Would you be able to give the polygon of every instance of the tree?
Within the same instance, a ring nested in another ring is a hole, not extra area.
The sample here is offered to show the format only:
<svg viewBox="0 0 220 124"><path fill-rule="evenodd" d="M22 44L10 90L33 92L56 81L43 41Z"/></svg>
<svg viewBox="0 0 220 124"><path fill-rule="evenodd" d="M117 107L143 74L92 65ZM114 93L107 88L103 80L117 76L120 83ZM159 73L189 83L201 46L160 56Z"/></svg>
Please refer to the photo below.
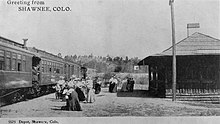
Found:
<svg viewBox="0 0 220 124"><path fill-rule="evenodd" d="M123 69L122 68L119 64L117 67L116 65L114 72L119 72Z"/></svg>

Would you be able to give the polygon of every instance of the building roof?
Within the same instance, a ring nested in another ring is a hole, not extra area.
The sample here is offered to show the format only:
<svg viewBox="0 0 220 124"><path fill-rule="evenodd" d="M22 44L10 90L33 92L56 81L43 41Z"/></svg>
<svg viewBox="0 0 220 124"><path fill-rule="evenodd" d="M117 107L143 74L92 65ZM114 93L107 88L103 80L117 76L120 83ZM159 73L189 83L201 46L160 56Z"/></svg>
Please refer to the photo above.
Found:
<svg viewBox="0 0 220 124"><path fill-rule="evenodd" d="M176 44L176 55L210 55L216 54L220 55L220 40L209 36L201 33L196 32L190 36L184 39L177 43ZM157 54L154 55L159 56L171 56L172 54L172 47L169 48L165 50L161 53Z"/></svg>
<svg viewBox="0 0 220 124"><path fill-rule="evenodd" d="M201 55L220 55L220 40L204 34L196 32L188 37L175 44L176 46L176 56ZM147 59L147 58L159 56L172 56L172 47L173 49L172 45L171 47L167 49L160 53L149 56L140 61L139 64L140 66L140 63L144 63L142 62Z"/></svg>
<svg viewBox="0 0 220 124"><path fill-rule="evenodd" d="M24 44L21 44L17 42L11 40L3 37L1 35L0 38L0 42L6 43L17 47L24 48Z"/></svg>

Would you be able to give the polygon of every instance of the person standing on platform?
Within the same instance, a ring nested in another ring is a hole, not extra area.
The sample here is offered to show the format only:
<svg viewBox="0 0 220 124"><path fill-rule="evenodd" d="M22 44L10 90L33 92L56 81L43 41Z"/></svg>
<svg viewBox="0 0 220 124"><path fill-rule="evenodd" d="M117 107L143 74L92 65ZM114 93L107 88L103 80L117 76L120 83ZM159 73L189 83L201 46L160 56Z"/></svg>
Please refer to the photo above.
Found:
<svg viewBox="0 0 220 124"><path fill-rule="evenodd" d="M65 101L66 101L66 106L63 107L66 107L62 109L67 110L68 110L69 106L69 91L68 93L69 88L68 85L66 85L63 90L62 94L63 96L62 100Z"/></svg>
<svg viewBox="0 0 220 124"><path fill-rule="evenodd" d="M124 92L129 91L127 89L127 85L128 79L127 77L122 80L122 84L121 91Z"/></svg>
<svg viewBox="0 0 220 124"><path fill-rule="evenodd" d="M131 81L130 83L131 79L132 78L128 77L127 82L127 88L126 86L127 91L129 91L130 93Z"/></svg>
<svg viewBox="0 0 220 124"><path fill-rule="evenodd" d="M87 91L86 80L85 79L81 79L82 84L82 88L81 89L85 97L85 100L82 102L86 103L87 101L86 102L87 98Z"/></svg>
<svg viewBox="0 0 220 124"><path fill-rule="evenodd" d="M130 92L133 92L135 82L133 78L131 78L130 83Z"/></svg>
<svg viewBox="0 0 220 124"><path fill-rule="evenodd" d="M112 82L112 91L113 93L117 92L117 90L118 80L116 76L114 76L114 78Z"/></svg>
<svg viewBox="0 0 220 124"><path fill-rule="evenodd" d="M56 99L60 99L61 97L61 86L57 83L55 87L56 93L55 91L55 95Z"/></svg>
<svg viewBox="0 0 220 124"><path fill-rule="evenodd" d="M69 87L69 89L67 93L68 97L68 101L67 99L68 103L68 106L67 107L69 111L82 111L79 101L77 92L75 90L74 85L73 87Z"/></svg>
<svg viewBox="0 0 220 124"><path fill-rule="evenodd" d="M109 81L109 92L112 92L113 88L112 89L113 85L112 83L114 79L113 76L112 76Z"/></svg>
<svg viewBox="0 0 220 124"><path fill-rule="evenodd" d="M90 103L96 102L95 101L95 96L93 86L93 82L89 77L89 80L87 80L87 89L88 87L87 93L88 91L87 98L87 102Z"/></svg>
<svg viewBox="0 0 220 124"><path fill-rule="evenodd" d="M79 101L85 101L85 96L82 90L83 85L82 80L81 82L79 78L75 79L77 80L75 91L76 91L78 95Z"/></svg>
<svg viewBox="0 0 220 124"><path fill-rule="evenodd" d="M97 82L95 88L96 86L95 94L99 94L101 92L101 88L102 82L100 78L98 78Z"/></svg>

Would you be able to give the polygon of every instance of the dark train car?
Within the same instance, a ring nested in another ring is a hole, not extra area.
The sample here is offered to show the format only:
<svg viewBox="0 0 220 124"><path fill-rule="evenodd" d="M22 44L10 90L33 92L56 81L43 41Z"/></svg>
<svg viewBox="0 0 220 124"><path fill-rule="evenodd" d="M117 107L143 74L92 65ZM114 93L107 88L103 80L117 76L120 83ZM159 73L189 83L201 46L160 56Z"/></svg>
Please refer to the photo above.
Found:
<svg viewBox="0 0 220 124"><path fill-rule="evenodd" d="M39 74L38 75L36 81L38 85L41 90L41 92L49 92L49 91L53 85L54 86L58 80L60 80L61 77L65 77L64 70L64 68L65 62L63 58L52 54L45 51L40 50L35 48L27 48L31 51L39 54L40 60L33 61L34 64L31 66L37 66L37 70Z"/></svg>
<svg viewBox="0 0 220 124"><path fill-rule="evenodd" d="M34 61L37 63L35 64L39 64L39 70L38 68L39 73L38 84L41 89L43 89L40 91L47 92L51 89L51 87L55 85L57 81L61 79L62 76L63 78L64 76L65 80L69 80L72 75L74 75L77 77L81 76L80 75L80 64L77 63L69 60L63 59L62 57L55 55L52 54L45 51L40 50L35 48L29 48L29 50L35 52L39 54L41 60L38 62Z"/></svg>
<svg viewBox="0 0 220 124"><path fill-rule="evenodd" d="M68 80L70 79L70 77L74 75L76 77L81 77L81 73L80 68L81 68L80 64L77 63L70 60L66 60L65 58L64 72L65 75Z"/></svg>
<svg viewBox="0 0 220 124"><path fill-rule="evenodd" d="M6 101L1 98L7 97L12 101L16 101L16 99L20 99L24 96L20 95L27 91L27 88L32 86L32 67L31 69L32 61L33 57L37 55L27 50L25 45L24 44L20 44L5 38L1 37L0 38L0 97L1 101L0 105L1 103Z"/></svg>
<svg viewBox="0 0 220 124"><path fill-rule="evenodd" d="M20 101L27 98L31 98L39 96L53 91L52 86L54 86L59 79L64 76L67 81L73 74L77 77L81 76L80 64L67 60L66 60L59 56L34 48L26 48L26 43L24 40L24 45L5 38L0 37L0 106L4 105L8 103L12 103Z"/></svg>

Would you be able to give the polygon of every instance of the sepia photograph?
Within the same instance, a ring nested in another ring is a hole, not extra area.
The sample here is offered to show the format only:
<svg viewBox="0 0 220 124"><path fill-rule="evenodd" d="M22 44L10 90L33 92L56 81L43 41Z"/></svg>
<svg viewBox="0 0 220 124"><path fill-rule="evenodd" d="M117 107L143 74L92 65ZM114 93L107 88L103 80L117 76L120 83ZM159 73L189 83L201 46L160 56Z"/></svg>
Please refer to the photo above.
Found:
<svg viewBox="0 0 220 124"><path fill-rule="evenodd" d="M85 123L117 123L157 123L161 124L180 123L217 123L220 119L220 0L215 0L0 0L0 123L9 124L52 124Z"/></svg>

